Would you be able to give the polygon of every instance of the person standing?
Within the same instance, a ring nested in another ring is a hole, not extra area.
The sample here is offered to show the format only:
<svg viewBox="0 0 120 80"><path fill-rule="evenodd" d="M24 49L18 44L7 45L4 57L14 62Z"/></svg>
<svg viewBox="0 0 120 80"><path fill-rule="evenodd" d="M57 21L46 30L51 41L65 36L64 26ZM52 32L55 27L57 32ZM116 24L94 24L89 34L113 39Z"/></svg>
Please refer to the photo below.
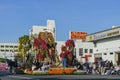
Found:
<svg viewBox="0 0 120 80"><path fill-rule="evenodd" d="M100 68L101 72L101 75L104 75L105 69L105 60L104 62L101 58L100 66L101 70Z"/></svg>
<svg viewBox="0 0 120 80"><path fill-rule="evenodd" d="M11 73L13 73L13 61L11 60L8 61L9 71Z"/></svg>
<svg viewBox="0 0 120 80"><path fill-rule="evenodd" d="M18 64L17 60L14 60L13 63L13 73L16 74L16 69L17 71Z"/></svg>
<svg viewBox="0 0 120 80"><path fill-rule="evenodd" d="M62 51L60 55L60 56L62 60L62 67L65 68L66 67L67 59L66 60L67 54L65 53L66 47L67 46L62 46Z"/></svg>

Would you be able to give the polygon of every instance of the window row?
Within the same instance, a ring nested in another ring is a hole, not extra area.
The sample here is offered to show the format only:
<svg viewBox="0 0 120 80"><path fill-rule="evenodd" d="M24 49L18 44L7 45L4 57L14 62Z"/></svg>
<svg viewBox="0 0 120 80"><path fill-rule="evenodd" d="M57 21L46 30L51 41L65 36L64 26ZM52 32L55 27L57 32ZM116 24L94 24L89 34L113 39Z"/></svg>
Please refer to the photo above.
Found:
<svg viewBox="0 0 120 80"><path fill-rule="evenodd" d="M93 49L87 49L79 48L79 56L82 56L84 52L85 53L93 53ZM75 47L74 53L76 54L76 49Z"/></svg>
<svg viewBox="0 0 120 80"><path fill-rule="evenodd" d="M111 52L108 54L113 55L113 52ZM104 53L104 55L107 55L108 53Z"/></svg>
<svg viewBox="0 0 120 80"><path fill-rule="evenodd" d="M18 46L14 46L8 45L1 45L0 47L2 48L6 47L4 48L18 48Z"/></svg>
<svg viewBox="0 0 120 80"><path fill-rule="evenodd" d="M13 52L18 52L18 50L11 50L5 49L7 50L1 49L0 51L3 52L10 52L15 51Z"/></svg>

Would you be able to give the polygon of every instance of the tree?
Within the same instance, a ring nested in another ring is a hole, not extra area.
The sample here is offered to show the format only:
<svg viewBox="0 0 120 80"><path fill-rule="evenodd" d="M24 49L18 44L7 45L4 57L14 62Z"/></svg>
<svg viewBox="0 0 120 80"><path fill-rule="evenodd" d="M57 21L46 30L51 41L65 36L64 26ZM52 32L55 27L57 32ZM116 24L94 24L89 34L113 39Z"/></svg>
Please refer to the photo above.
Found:
<svg viewBox="0 0 120 80"><path fill-rule="evenodd" d="M19 44L18 49L21 54L22 54L21 58L22 56L22 60L26 55L29 50L30 50L31 46L30 42L29 37L28 35L23 35L25 36L21 36L19 39Z"/></svg>

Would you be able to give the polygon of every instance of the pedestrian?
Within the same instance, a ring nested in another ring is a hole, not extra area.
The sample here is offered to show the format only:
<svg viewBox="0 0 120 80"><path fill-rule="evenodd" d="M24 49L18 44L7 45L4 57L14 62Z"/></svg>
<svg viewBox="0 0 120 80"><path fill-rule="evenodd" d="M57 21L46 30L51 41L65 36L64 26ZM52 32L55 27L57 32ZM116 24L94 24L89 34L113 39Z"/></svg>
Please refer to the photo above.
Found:
<svg viewBox="0 0 120 80"><path fill-rule="evenodd" d="M13 73L16 74L16 71L18 67L18 63L16 59L13 61Z"/></svg>
<svg viewBox="0 0 120 80"><path fill-rule="evenodd" d="M13 61L11 59L8 61L9 71L11 73L13 73Z"/></svg>
<svg viewBox="0 0 120 80"><path fill-rule="evenodd" d="M105 69L105 64L107 61L108 60L104 61L101 59L100 66L101 75L104 75Z"/></svg>

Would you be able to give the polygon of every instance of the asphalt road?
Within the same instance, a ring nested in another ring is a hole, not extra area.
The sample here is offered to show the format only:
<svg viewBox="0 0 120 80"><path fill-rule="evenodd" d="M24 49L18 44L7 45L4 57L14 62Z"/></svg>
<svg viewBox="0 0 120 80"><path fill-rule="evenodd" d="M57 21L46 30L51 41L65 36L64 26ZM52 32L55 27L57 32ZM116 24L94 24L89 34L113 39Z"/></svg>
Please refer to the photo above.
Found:
<svg viewBox="0 0 120 80"><path fill-rule="evenodd" d="M7 71L0 71L0 79L3 80L120 80L120 75L44 75L40 76L28 75L19 75L21 74L13 75L9 74L9 72Z"/></svg>

